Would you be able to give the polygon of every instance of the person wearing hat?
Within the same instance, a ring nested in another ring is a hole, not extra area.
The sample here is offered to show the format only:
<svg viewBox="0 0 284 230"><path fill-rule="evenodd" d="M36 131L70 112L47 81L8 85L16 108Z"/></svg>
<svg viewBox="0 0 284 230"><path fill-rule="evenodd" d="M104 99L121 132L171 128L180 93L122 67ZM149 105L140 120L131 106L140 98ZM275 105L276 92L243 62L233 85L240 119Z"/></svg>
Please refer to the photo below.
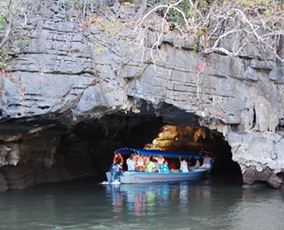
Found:
<svg viewBox="0 0 284 230"><path fill-rule="evenodd" d="M167 164L168 164L166 160L163 160L163 162L160 168L160 172L163 173L170 173L170 172L169 168Z"/></svg>

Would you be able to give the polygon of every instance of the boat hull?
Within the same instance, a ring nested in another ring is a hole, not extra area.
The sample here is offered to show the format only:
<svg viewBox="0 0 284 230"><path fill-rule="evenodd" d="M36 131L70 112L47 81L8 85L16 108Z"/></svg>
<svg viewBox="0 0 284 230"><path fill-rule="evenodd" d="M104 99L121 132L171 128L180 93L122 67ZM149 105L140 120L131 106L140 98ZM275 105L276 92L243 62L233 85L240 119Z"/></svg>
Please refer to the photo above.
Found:
<svg viewBox="0 0 284 230"><path fill-rule="evenodd" d="M202 176L209 170L203 169L197 169L193 171L188 173L158 173L138 172L134 172L124 171L120 177L119 182L120 180L120 183L130 184L135 183L141 183L162 182L169 182L184 181L197 180L202 178ZM110 171L106 173L108 181L109 183L111 179Z"/></svg>

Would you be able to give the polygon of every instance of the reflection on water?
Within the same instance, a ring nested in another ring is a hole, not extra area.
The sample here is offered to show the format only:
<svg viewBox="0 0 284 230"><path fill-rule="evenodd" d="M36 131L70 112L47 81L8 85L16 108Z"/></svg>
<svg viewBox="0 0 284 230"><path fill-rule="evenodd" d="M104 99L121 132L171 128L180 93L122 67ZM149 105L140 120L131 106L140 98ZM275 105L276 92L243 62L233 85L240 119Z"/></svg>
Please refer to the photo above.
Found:
<svg viewBox="0 0 284 230"><path fill-rule="evenodd" d="M158 212L162 213L167 210L167 202L169 195L169 190L170 185L162 183L163 184L156 184L139 184L129 185L125 184L117 185L106 185L106 192L112 195L113 212L121 212L125 203L128 215L132 215L139 216L154 215Z"/></svg>
<svg viewBox="0 0 284 230"><path fill-rule="evenodd" d="M111 195L113 207L113 212L118 213L124 211L124 207L126 208L129 215L142 216L147 216L151 215L164 214L168 213L170 208L178 209L178 212L182 214L187 214L191 210L200 209L201 205L204 208L208 207L209 208L211 204L211 186L198 186L198 184L187 182L183 182L179 183L160 183L138 184L105 185L107 193Z"/></svg>
<svg viewBox="0 0 284 230"><path fill-rule="evenodd" d="M240 229L284 229L284 223L283 219L284 213L284 191L267 188L258 188L244 189L237 185L207 180L197 182L163 183L124 185L100 185L95 181L90 181L43 185L24 190L12 190L0 194L0 229L57 229L140 229Z"/></svg>
<svg viewBox="0 0 284 230"><path fill-rule="evenodd" d="M106 185L106 192L111 196L113 203L113 212L127 213L129 218L134 219L129 216L141 217L137 220L144 220L144 226L141 221L135 224L142 228L151 227L154 221L155 228L161 229L257 229L284 229L284 223L283 219L284 213L284 194L282 190L276 190L269 188L256 188L244 189L239 186L229 186L223 185L219 186L213 185L208 181L196 183L185 182L173 184L164 183L121 185ZM121 218L126 217L122 215Z"/></svg>

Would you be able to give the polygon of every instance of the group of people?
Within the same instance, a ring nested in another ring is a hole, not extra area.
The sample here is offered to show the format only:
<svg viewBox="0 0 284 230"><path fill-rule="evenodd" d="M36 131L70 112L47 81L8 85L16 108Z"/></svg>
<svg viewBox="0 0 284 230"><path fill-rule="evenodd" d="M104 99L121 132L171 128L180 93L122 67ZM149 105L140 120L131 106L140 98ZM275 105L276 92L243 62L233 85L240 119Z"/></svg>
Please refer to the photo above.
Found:
<svg viewBox="0 0 284 230"><path fill-rule="evenodd" d="M167 161L168 160L163 159L159 161L162 163L159 163L157 159L153 158L153 156L150 156L149 160L147 162L143 171L148 172L171 173L170 172L174 173L181 172L185 172L183 173L189 172L197 168L201 168L203 169L210 168L211 166L211 158L207 155L206 155L201 166L199 160L196 160L196 163L193 165L188 165L188 163L185 159L180 162L180 167L178 168L177 164L178 166L177 158L170 161L169 165ZM133 155L131 155L127 160L126 162L128 171L138 171L136 167Z"/></svg>
<svg viewBox="0 0 284 230"><path fill-rule="evenodd" d="M163 160L161 164L156 160L158 159L154 159L153 156L150 156L149 160L146 164L144 170L146 172L155 172L168 173L170 172L167 161L165 160ZM137 171L136 167L135 162L132 155L131 155L126 162L128 171Z"/></svg>
<svg viewBox="0 0 284 230"><path fill-rule="evenodd" d="M163 159L159 159L160 164L157 159L152 156L149 157L149 161L145 159L147 158L143 158L143 167L138 168L133 155L131 155L126 162L128 171L142 171L146 172L169 173L176 173L181 172L186 173L198 168L205 169L210 168L212 163L210 156L206 155L201 166L200 165L199 159L195 159L195 163L191 162L190 161L190 165L185 159L180 162L179 163L178 158L174 158L170 161L169 166L167 160ZM121 154L117 154L114 159L114 161L110 168L111 176L111 182L116 181L123 172L123 158ZM136 160L140 157L136 156Z"/></svg>

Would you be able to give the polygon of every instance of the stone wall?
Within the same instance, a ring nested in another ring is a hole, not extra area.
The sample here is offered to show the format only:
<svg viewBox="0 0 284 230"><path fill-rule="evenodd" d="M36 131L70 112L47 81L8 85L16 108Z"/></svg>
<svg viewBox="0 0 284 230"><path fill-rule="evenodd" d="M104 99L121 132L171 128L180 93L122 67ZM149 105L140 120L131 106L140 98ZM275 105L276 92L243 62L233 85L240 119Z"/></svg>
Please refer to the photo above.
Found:
<svg viewBox="0 0 284 230"><path fill-rule="evenodd" d="M15 119L35 120L39 117L44 117L48 120L69 128L85 119L99 119L105 115L120 112L142 114L141 105L145 102L153 108L153 113L157 116L166 117L170 115L161 112L160 108L164 105L170 105L184 111L190 117L195 116L199 117L199 125L222 132L232 149L233 160L239 163L244 177L244 182L250 184L257 180L266 181L274 187L281 187L283 178L280 174L284 172L283 136L284 102L283 72L279 63L252 42L239 58L216 54L204 56L195 53L193 42L168 35L164 35L159 43L159 52L152 53L151 47L157 40L156 34L150 31L145 35L144 40L134 40L138 37L134 32L135 25L130 23L121 28L98 14L96 20L82 26L82 21L78 20L78 12L63 9L54 1L40 1L32 7L37 14L28 18L26 29L16 36L27 36L31 39L22 45L20 50L13 59L0 80L0 100L1 104L0 117L2 123ZM109 16L130 22L135 13L132 9L116 4L108 9ZM1 136L1 146L2 159L9 147L7 143L17 144L24 132L15 131ZM41 125L26 129L26 133L39 133L41 128L47 127ZM177 119L172 119L171 123L190 125ZM8 165L17 165L14 161Z"/></svg>

